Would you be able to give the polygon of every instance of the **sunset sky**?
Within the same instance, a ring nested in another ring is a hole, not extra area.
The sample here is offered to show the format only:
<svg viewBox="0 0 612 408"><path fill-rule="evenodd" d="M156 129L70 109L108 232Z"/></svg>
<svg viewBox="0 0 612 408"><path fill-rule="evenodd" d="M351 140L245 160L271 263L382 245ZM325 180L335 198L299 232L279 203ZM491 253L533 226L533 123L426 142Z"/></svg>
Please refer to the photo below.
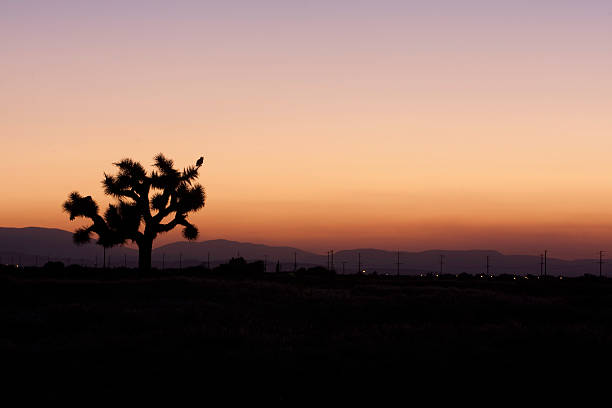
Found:
<svg viewBox="0 0 612 408"><path fill-rule="evenodd" d="M206 208L191 217L205 239L218 238L295 246L320 252L360 247L412 250L435 249L496 249L506 253L540 253L544 248L560 258L595 257L598 250L612 250L612 4L609 0L453 1L52 1L3 0L0 4L0 123L0 227L41 226L74 229L60 206L73 189L107 204L100 183L104 172L113 172L112 162L128 156L149 166L155 153L163 152L182 167L206 156L200 179L208 194ZM158 239L156 245L180 239L179 229Z"/></svg>

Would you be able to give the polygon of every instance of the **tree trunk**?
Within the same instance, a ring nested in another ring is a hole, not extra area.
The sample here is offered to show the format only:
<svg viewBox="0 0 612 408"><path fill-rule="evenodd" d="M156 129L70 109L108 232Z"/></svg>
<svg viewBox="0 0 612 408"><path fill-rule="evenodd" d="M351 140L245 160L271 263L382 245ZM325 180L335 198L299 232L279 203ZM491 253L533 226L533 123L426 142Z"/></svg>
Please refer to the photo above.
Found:
<svg viewBox="0 0 612 408"><path fill-rule="evenodd" d="M151 268L152 246L153 240L145 238L138 244L139 250L139 259L138 263L140 271L149 271Z"/></svg>

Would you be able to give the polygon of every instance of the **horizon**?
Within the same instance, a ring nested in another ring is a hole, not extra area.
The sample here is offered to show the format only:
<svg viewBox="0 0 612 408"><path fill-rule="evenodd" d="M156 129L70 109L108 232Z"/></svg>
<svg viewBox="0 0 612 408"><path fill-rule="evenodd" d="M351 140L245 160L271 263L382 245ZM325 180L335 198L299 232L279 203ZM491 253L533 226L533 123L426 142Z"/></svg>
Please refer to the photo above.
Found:
<svg viewBox="0 0 612 408"><path fill-rule="evenodd" d="M84 222L71 222L60 206L73 190L94 198L103 209L110 201L100 185L104 173L114 173L112 163L129 156L149 169L155 154L163 151L181 169L205 157L199 180L207 191L206 207L189 218L200 230L199 240L220 239L288 246L323 254L328 248L373 248L417 252L434 248L453 250L488 247L505 254L538 254L545 249L558 259L595 259L600 250L612 249L612 169L611 72L612 4L603 0L526 2L440 1L287 2L273 1L214 4L151 1L88 3L67 0L10 2L0 5L3 89L0 98L4 160L0 161L0 226L38 226L73 231ZM178 229L156 238L155 247L182 239Z"/></svg>
<svg viewBox="0 0 612 408"><path fill-rule="evenodd" d="M334 248L322 251L311 250L304 248L280 244L272 244L264 242L247 241L243 241L224 238L199 238L193 241L182 239L167 242L159 243L153 246L154 251L169 245L178 244L192 245L200 243L206 243L220 241L244 245L266 246L272 248L283 248L301 251L320 256L325 256L331 249L336 254L344 251L348 252L353 251L382 251L394 254L398 251L402 254L417 254L429 252L446 252L450 253L455 252L463 253L476 252L489 252L496 253L502 256L531 256L538 257L542 255L543 251L539 253L507 253L494 248L489 248L485 247L481 248L452 249L444 248L429 248L421 250L413 250L400 248L390 249L367 246L363 247L356 247ZM59 228L53 228L32 226L22 227L14 227L0 226L0 229L27 229L54 230L72 234L73 231ZM556 256L546 249L548 254L547 259L552 260L572 261L593 260L597 260L597 257L583 258L568 258L561 256ZM116 246L133 250L137 252L139 248L134 244L129 244L125 245Z"/></svg>

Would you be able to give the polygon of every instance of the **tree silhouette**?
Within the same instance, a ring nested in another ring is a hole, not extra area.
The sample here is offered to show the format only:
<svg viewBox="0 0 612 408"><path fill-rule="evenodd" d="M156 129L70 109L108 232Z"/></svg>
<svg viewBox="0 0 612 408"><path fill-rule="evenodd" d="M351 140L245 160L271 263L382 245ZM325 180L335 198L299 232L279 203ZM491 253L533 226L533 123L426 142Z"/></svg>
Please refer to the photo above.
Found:
<svg viewBox="0 0 612 408"><path fill-rule="evenodd" d="M73 235L73 239L76 244L84 244L90 242L92 233L98 234L97 244L107 247L124 244L129 241L136 243L139 249L139 270L149 270L151 265L152 244L157 235L171 230L178 225L183 226L183 234L186 239L193 240L198 237L198 229L187 220L188 213L197 211L205 206L205 194L203 186L193 182L198 178L199 169L203 162L203 158L199 159L195 166L189 166L181 171L174 169L174 162L160 153L154 159L154 169L149 176L141 164L128 158L113 164L119 169L115 176L105 174L102 183L106 194L115 198L117 203L109 205L102 217L99 213L99 207L91 196L83 197L77 192L70 193L68 200L63 205L64 210L70 215L70 221L80 216L92 220L91 226L78 228Z"/></svg>

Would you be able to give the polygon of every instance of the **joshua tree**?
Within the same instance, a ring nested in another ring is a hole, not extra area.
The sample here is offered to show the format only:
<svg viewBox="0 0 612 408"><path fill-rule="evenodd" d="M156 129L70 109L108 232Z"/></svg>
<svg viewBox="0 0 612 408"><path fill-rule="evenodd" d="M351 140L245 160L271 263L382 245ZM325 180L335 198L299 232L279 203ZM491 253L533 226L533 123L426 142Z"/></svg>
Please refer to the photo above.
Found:
<svg viewBox="0 0 612 408"><path fill-rule="evenodd" d="M199 159L195 166L189 166L182 171L175 169L173 161L160 154L155 157L154 169L149 175L141 164L127 158L113 164L118 168L118 175L105 175L102 183L106 194L117 199L117 203L109 205L102 217L99 213L99 206L90 196L84 197L77 192L72 192L63 207L73 221L77 217L89 218L92 222L91 226L78 228L74 233L73 238L76 245L90 242L92 232L98 235L97 243L106 248L123 244L129 241L136 243L139 249L139 270L149 270L151 265L152 244L157 235L171 230L178 225L183 226L183 234L186 239L193 240L198 237L198 229L187 220L188 213L197 211L205 205L205 190L200 184L194 183L198 176L199 169L203 162L203 158Z"/></svg>

